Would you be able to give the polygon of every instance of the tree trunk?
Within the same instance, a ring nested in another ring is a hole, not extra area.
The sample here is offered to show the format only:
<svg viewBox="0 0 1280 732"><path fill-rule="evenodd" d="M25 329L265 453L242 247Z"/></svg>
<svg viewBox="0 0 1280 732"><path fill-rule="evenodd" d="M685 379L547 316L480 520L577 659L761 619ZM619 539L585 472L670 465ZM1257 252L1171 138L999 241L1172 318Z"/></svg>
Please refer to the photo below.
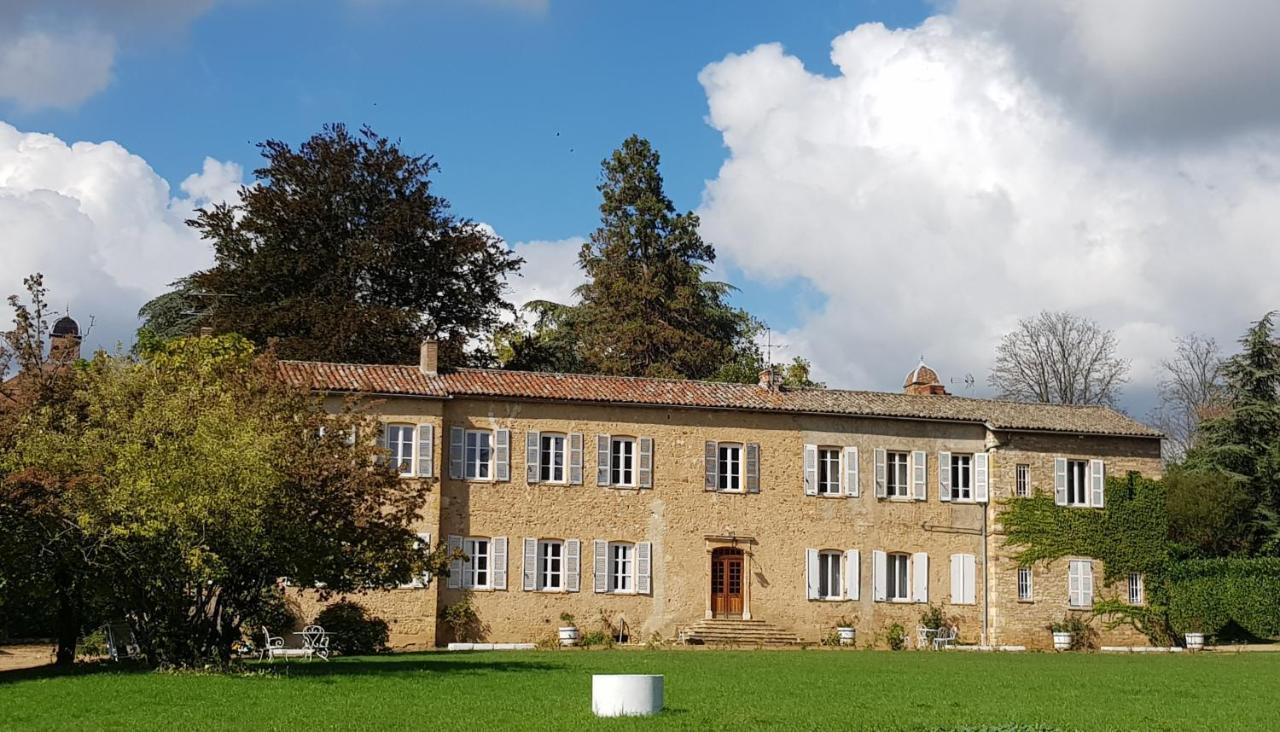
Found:
<svg viewBox="0 0 1280 732"><path fill-rule="evenodd" d="M57 600L57 607L55 627L57 639L57 647L55 665L62 667L69 666L74 663L76 647L80 630L80 616L78 604L71 595L72 589L67 582L59 582L55 592ZM64 578L55 577L60 580Z"/></svg>

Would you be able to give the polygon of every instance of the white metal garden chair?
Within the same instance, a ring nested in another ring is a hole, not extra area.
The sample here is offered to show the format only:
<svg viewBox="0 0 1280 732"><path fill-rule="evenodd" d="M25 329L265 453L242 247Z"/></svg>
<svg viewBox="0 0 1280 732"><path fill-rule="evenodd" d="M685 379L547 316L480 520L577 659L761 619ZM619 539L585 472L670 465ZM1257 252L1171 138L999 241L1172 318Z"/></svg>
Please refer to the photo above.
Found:
<svg viewBox="0 0 1280 732"><path fill-rule="evenodd" d="M303 647L291 647L287 646L283 637L279 636L272 636L268 628L263 626L262 630L265 642L261 650L261 657L267 660L273 660L277 658L310 658L314 653L314 649L307 645L305 635Z"/></svg>
<svg viewBox="0 0 1280 732"><path fill-rule="evenodd" d="M320 625L308 625L302 632L304 648L311 650L311 655L318 656L328 662L330 652L329 648L330 636Z"/></svg>
<svg viewBox="0 0 1280 732"><path fill-rule="evenodd" d="M937 633L932 640L934 650L939 650L950 647L954 647L957 637L957 629L954 627L944 627L939 629Z"/></svg>

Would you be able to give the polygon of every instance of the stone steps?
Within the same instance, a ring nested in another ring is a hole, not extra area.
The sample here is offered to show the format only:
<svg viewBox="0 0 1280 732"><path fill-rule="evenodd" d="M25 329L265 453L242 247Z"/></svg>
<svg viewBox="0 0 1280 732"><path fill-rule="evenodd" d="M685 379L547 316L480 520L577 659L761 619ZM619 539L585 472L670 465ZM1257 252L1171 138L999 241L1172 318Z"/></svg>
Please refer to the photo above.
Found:
<svg viewBox="0 0 1280 732"><path fill-rule="evenodd" d="M795 634L761 620L745 620L703 619L682 630L680 637L684 643L699 645L734 646L793 646L800 645L801 641Z"/></svg>

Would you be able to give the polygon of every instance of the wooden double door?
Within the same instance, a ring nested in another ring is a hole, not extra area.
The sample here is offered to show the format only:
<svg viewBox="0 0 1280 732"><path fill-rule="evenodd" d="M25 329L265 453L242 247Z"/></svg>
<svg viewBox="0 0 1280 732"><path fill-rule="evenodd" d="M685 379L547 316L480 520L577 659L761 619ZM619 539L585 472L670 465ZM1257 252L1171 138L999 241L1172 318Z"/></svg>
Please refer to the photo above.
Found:
<svg viewBox="0 0 1280 732"><path fill-rule="evenodd" d="M741 619L743 615L744 599L744 555L741 549L726 547L713 549L711 560L711 597L712 617L717 618Z"/></svg>

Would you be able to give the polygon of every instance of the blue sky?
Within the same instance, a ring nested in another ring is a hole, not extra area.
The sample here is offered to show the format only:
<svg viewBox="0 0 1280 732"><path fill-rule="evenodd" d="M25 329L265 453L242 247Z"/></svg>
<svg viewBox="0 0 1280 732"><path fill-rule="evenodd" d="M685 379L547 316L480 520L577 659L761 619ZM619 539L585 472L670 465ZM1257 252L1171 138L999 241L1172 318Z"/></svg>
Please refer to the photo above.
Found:
<svg viewBox="0 0 1280 732"><path fill-rule="evenodd" d="M0 292L15 292L27 272L44 271L55 300L96 321L92 346L130 339L139 306L177 277L210 264L210 249L182 224L194 206L230 198L259 161L254 144L267 137L298 143L328 122L366 123L441 164L437 190L463 215L492 225L528 262L511 298L565 297L577 280L576 243L596 226L598 163L631 132L649 137L661 152L668 191L680 209L695 209L720 256L718 274L742 289L735 301L768 321L786 347L778 357L805 356L831 386L895 390L922 354L960 394L982 395L999 337L1041 310L1073 311L1112 331L1132 369L1121 405L1139 417L1149 412L1174 339L1189 332L1215 337L1226 354L1249 322L1280 305L1275 219L1280 202L1280 6L1275 0L1169 3L1165 0L975 0L824 2L586 2L543 0L3 0L0 8Z"/></svg>

